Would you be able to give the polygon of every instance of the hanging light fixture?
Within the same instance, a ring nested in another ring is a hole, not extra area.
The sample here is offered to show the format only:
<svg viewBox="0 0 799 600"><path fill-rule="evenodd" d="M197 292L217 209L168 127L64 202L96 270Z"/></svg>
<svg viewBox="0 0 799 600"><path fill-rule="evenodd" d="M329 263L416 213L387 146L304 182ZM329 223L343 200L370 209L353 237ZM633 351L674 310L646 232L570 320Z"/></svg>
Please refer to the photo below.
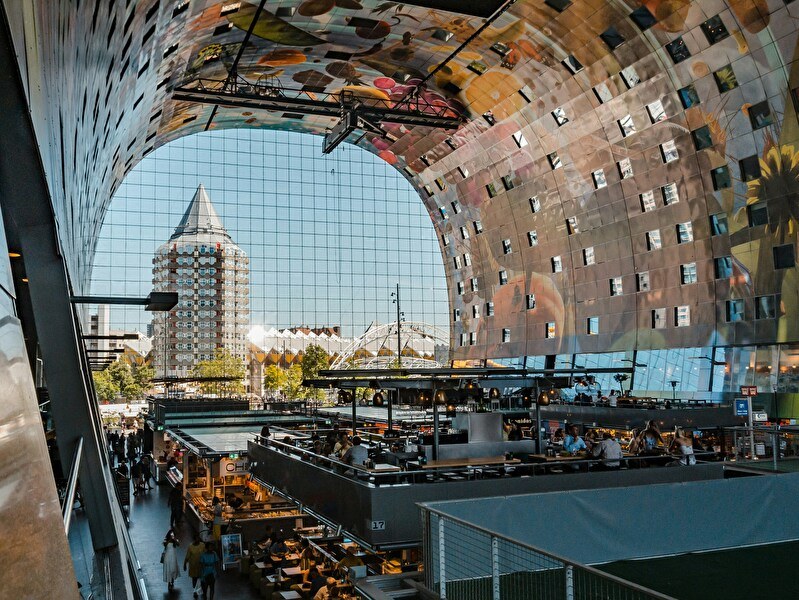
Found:
<svg viewBox="0 0 799 600"><path fill-rule="evenodd" d="M374 395L372 399L372 403L374 407L379 407L383 406L384 401L384 397L382 393L383 392L378 391Z"/></svg>
<svg viewBox="0 0 799 600"><path fill-rule="evenodd" d="M447 395L445 391L446 390L437 390L435 394L435 402L436 404L443 405L447 404Z"/></svg>

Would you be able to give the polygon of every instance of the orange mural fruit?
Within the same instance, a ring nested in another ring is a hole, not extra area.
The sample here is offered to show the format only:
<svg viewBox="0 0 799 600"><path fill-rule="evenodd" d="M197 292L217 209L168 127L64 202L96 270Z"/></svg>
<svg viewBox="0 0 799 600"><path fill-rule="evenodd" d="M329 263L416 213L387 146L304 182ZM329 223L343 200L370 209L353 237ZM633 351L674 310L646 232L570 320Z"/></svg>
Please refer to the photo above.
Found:
<svg viewBox="0 0 799 600"><path fill-rule="evenodd" d="M307 59L304 53L298 50L290 48L278 48L262 56L257 62L260 65L272 66L273 67L299 64L304 63Z"/></svg>
<svg viewBox="0 0 799 600"><path fill-rule="evenodd" d="M685 29L685 20L690 8L690 0L650 0L644 4L650 12L655 16L658 21L658 26L664 30L670 32L679 32Z"/></svg>
<svg viewBox="0 0 799 600"><path fill-rule="evenodd" d="M522 85L518 78L508 73L489 71L483 75L473 78L464 93L470 108L474 113L481 114L492 109L501 101L515 93Z"/></svg>
<svg viewBox="0 0 799 600"><path fill-rule="evenodd" d="M330 11L335 5L334 0L307 0L301 4L298 9L298 13L303 16L308 16L310 17L322 15Z"/></svg>
<svg viewBox="0 0 799 600"><path fill-rule="evenodd" d="M766 0L730 0L729 5L736 17L739 23L750 33L756 34L763 30L769 23L769 9Z"/></svg>

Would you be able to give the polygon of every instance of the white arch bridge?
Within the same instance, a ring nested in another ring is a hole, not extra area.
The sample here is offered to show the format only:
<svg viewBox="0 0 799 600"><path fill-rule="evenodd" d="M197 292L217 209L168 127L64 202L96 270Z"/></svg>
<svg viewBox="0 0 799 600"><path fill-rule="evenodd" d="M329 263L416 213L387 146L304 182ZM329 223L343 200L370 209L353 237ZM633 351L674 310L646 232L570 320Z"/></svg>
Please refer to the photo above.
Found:
<svg viewBox="0 0 799 600"><path fill-rule="evenodd" d="M384 369L397 367L398 345L401 349L401 363L403 368L436 368L444 366L448 362L449 352L449 339L448 332L438 327L422 322L401 322L398 338L396 321L383 325L372 325L361 335L353 340L338 356L331 365L330 369Z"/></svg>

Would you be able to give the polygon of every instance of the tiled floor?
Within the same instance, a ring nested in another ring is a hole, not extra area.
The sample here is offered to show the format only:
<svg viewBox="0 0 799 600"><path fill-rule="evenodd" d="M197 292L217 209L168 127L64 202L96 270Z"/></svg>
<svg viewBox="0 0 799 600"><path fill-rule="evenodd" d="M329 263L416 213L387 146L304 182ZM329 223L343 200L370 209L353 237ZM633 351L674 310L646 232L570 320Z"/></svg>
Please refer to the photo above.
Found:
<svg viewBox="0 0 799 600"><path fill-rule="evenodd" d="M130 520L129 532L142 568L149 598L154 600L169 599L192 599L191 580L183 570L175 583L175 588L170 594L164 581L160 556L163 548L162 541L169 528L170 515L167 501L170 489L169 484L165 483L152 490L138 496L131 495ZM234 569L221 574L217 580L215 598L220 600L249 599L259 598L258 594L252 589L247 578L242 576L238 570ZM178 557L181 568L186 549L193 539L193 531L185 521L177 530L181 546L178 551Z"/></svg>

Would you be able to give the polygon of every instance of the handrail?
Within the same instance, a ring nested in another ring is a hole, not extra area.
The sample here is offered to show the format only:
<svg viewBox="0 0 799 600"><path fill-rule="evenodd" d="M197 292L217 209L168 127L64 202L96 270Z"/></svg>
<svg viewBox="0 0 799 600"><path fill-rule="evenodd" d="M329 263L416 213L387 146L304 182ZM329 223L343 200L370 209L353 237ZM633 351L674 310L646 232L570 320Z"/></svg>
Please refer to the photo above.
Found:
<svg viewBox="0 0 799 600"><path fill-rule="evenodd" d="M72 508L74 503L77 486L78 474L82 458L83 444L83 436L78 438L73 454L64 502L62 509L63 521L66 535L68 535L70 529L72 514Z"/></svg>
<svg viewBox="0 0 799 600"><path fill-rule="evenodd" d="M492 538L499 539L542 555L555 561L561 562L565 566L575 567L588 572L598 577L609 580L634 591L648 595L653 598L660 600L677 600L672 597L603 571L536 547L516 539L475 524L458 517L453 516L442 511L431 507L426 503L418 504L422 510L436 515L440 518L457 523L463 526L480 532Z"/></svg>

